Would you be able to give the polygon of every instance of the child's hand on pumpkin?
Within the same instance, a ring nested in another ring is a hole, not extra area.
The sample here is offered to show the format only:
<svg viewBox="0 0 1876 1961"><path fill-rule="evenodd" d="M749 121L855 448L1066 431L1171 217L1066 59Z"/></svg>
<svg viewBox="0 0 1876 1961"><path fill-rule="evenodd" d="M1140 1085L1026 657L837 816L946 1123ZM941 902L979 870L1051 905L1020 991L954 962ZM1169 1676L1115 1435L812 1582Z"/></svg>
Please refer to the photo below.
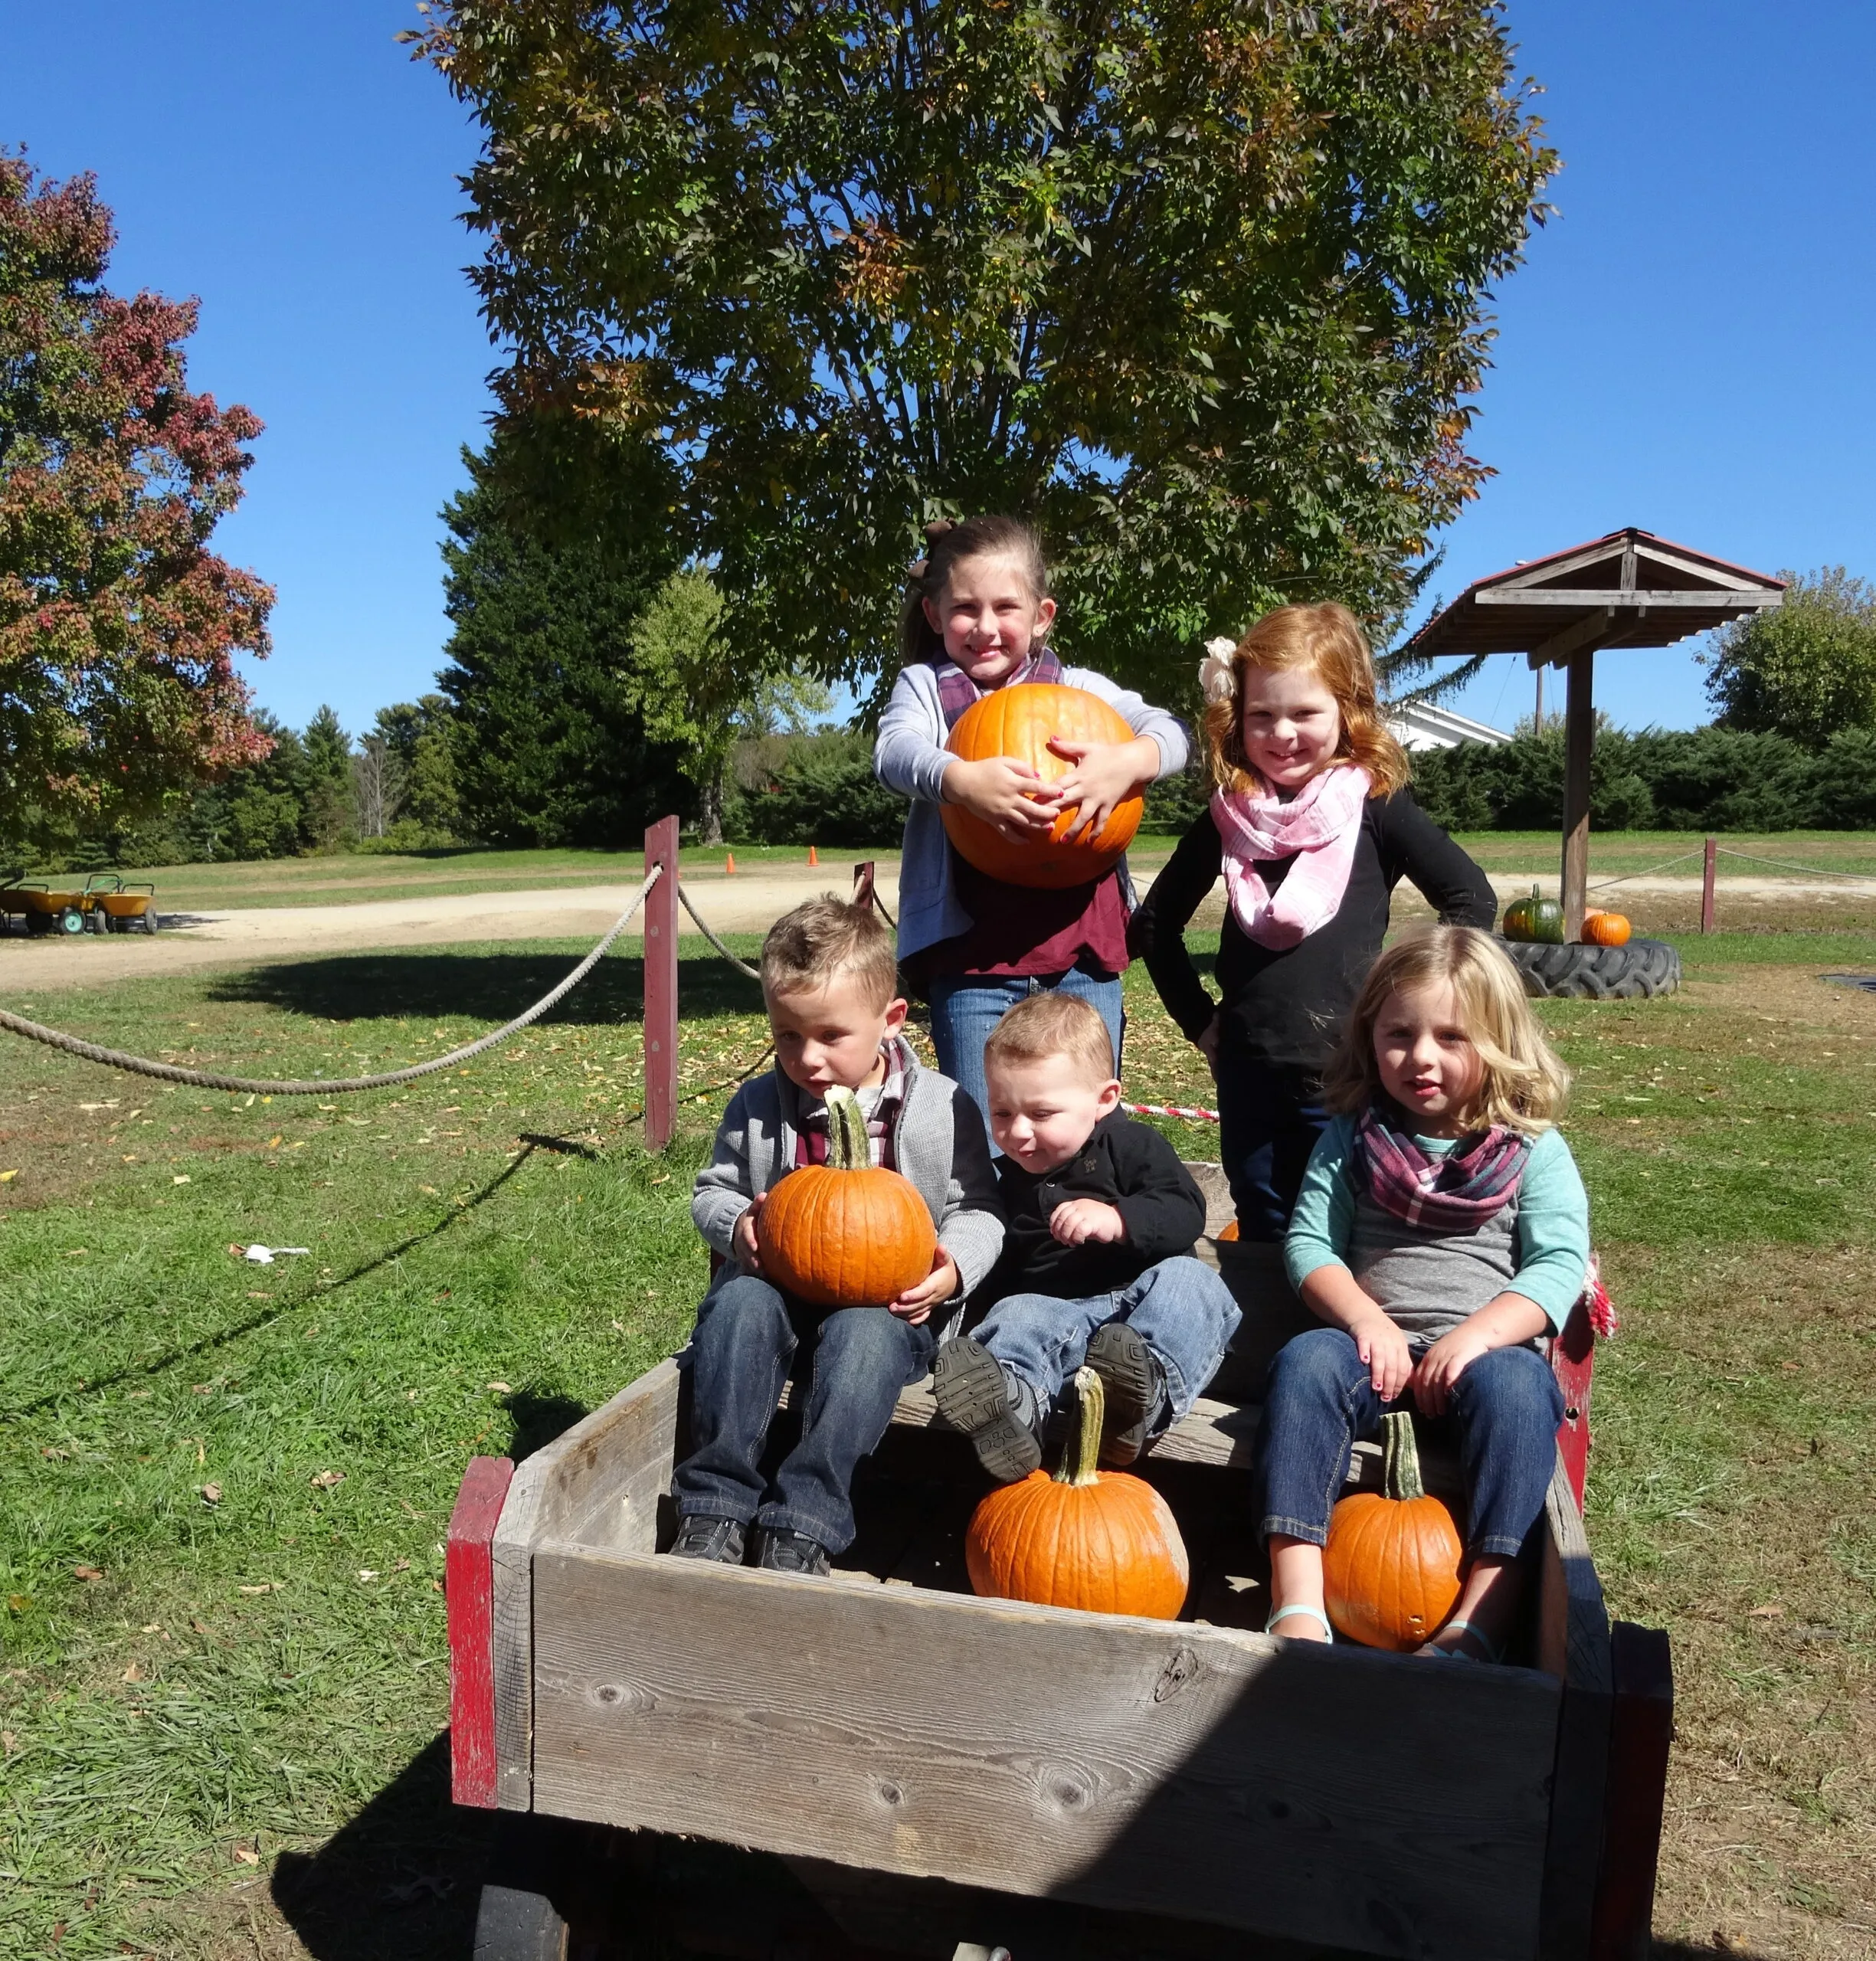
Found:
<svg viewBox="0 0 1876 1961"><path fill-rule="evenodd" d="M1495 1344L1468 1322L1453 1328L1431 1344L1413 1370L1410 1383L1417 1409L1426 1416L1439 1416L1446 1414L1452 1390L1467 1367Z"/></svg>
<svg viewBox="0 0 1876 1961"><path fill-rule="evenodd" d="M1151 738L1143 737L1120 744L1084 744L1052 739L1049 751L1073 764L1068 775L1056 780L1052 787L1062 807L1077 807L1078 815L1070 838L1093 840L1118 804L1138 794L1157 776L1161 763L1159 747Z"/></svg>
<svg viewBox="0 0 1876 1961"><path fill-rule="evenodd" d="M768 1194L765 1191L756 1193L747 1210L740 1216L732 1231L732 1254L748 1273L761 1274L761 1268L757 1227L759 1214Z"/></svg>
<svg viewBox="0 0 1876 1961"><path fill-rule="evenodd" d="M989 824L1009 840L1020 844L1039 840L1049 832L1060 810L1062 800L1056 784L1045 784L1031 765L1007 758L990 758L972 762L960 759L949 763L941 781L944 800L964 808Z"/></svg>
<svg viewBox="0 0 1876 1961"><path fill-rule="evenodd" d="M1373 1317L1364 1317L1349 1325L1348 1331L1355 1341L1359 1357L1370 1368L1371 1383L1383 1402L1392 1402L1402 1393L1415 1373L1410 1344L1406 1334L1387 1314L1377 1311Z"/></svg>
<svg viewBox="0 0 1876 1961"><path fill-rule="evenodd" d="M1053 1210L1049 1224L1053 1238L1065 1246L1077 1247L1089 1242L1118 1243L1127 1237L1125 1217L1112 1205L1092 1199L1080 1199L1063 1202Z"/></svg>
<svg viewBox="0 0 1876 1961"><path fill-rule="evenodd" d="M960 1290L961 1278L952 1258L940 1246L935 1250L931 1272L925 1279L887 1305L889 1312L914 1325L923 1323L928 1317L933 1307L948 1300Z"/></svg>

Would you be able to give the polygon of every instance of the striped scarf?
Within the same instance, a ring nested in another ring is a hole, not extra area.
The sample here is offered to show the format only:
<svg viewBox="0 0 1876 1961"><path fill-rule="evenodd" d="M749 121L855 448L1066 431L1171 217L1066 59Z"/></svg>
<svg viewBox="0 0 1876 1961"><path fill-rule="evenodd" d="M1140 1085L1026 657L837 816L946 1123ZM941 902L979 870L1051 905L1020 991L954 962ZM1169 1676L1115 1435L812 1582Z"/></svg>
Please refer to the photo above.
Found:
<svg viewBox="0 0 1876 1961"><path fill-rule="evenodd" d="M1408 1225L1437 1232L1462 1233L1474 1230L1504 1207L1520 1187L1531 1147L1531 1139L1500 1125L1461 1141L1450 1154L1429 1154L1409 1131L1391 1123L1378 1102L1369 1105L1356 1128L1355 1144L1370 1197L1384 1211Z"/></svg>
<svg viewBox="0 0 1876 1961"><path fill-rule="evenodd" d="M890 1037L882 1047L888 1073L876 1090L856 1092L863 1099L873 1098L867 1118L869 1157L875 1167L896 1170L892 1134L905 1101L912 1064L912 1053L902 1037ZM795 1167L827 1164L830 1153L828 1115L825 1102L816 1100L803 1109L796 1135Z"/></svg>
<svg viewBox="0 0 1876 1961"><path fill-rule="evenodd" d="M963 714L988 690L981 689L941 650L931 658L930 664L936 669L938 696L948 730L954 727ZM1046 644L1000 686L1010 686L1028 683L1062 684L1063 671L1060 660Z"/></svg>

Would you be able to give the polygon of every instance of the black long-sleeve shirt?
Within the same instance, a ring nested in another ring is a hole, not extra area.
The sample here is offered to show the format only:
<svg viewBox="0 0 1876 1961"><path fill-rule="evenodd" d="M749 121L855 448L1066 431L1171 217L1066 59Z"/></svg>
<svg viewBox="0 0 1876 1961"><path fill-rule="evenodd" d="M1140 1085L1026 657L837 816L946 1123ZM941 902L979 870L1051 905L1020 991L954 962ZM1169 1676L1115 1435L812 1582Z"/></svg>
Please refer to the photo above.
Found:
<svg viewBox="0 0 1876 1961"><path fill-rule="evenodd" d="M1013 1293L1036 1292L1069 1301L1088 1298L1123 1288L1162 1260L1190 1252L1206 1219L1203 1198L1170 1144L1158 1132L1116 1111L1102 1119L1076 1155L1055 1170L1039 1174L1026 1171L1007 1155L995 1161L1006 1223L1003 1253L974 1305L988 1305ZM1115 1206L1126 1223L1125 1239L1069 1247L1053 1239L1049 1222L1057 1206L1085 1197Z"/></svg>
<svg viewBox="0 0 1876 1961"><path fill-rule="evenodd" d="M1497 899L1483 870L1403 791L1366 801L1347 886L1335 917L1291 948L1275 950L1252 941L1228 908L1221 935L1216 975L1222 992L1220 1059L1246 1059L1313 1073L1321 1069L1387 931L1391 890L1404 876L1422 892L1444 922L1490 928L1496 917ZM1144 962L1167 1010L1189 1038L1197 1038L1219 1012L1185 948L1185 927L1220 877L1223 842L1209 809L1186 833L1131 922L1128 950ZM1294 857L1262 863L1261 874L1273 892L1295 861Z"/></svg>

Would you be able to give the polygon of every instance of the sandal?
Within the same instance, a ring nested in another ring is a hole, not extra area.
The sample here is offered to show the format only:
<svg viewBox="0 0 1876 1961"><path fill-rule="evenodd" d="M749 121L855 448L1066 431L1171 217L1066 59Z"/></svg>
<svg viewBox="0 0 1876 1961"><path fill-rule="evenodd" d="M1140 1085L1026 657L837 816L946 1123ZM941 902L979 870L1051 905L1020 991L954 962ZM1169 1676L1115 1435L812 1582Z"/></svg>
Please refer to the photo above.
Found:
<svg viewBox="0 0 1876 1961"><path fill-rule="evenodd" d="M1502 1652L1476 1625L1465 1619L1448 1622L1439 1632L1439 1635L1449 1632L1471 1636L1483 1652L1483 1661L1495 1665L1502 1662ZM1439 1658L1478 1665L1481 1657L1465 1652L1457 1646L1449 1648L1439 1646L1436 1635L1414 1652L1417 1656Z"/></svg>
<svg viewBox="0 0 1876 1961"><path fill-rule="evenodd" d="M1278 1622L1293 1616L1306 1616L1317 1621L1322 1628L1328 1643L1333 1645L1334 1639L1334 1632L1325 1613L1318 1609L1298 1603L1284 1606L1274 1611L1267 1621L1265 1631L1267 1634L1274 1633Z"/></svg>

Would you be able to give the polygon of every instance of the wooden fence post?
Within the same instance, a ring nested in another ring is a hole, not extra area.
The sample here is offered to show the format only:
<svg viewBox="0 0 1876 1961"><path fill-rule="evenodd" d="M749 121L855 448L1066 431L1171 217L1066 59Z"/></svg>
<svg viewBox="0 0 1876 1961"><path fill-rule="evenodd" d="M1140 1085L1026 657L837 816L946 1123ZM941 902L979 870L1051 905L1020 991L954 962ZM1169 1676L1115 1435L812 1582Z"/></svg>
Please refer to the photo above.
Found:
<svg viewBox="0 0 1876 1961"><path fill-rule="evenodd" d="M876 903L875 889L876 871L876 861L864 861L856 863L853 868L853 903L870 911Z"/></svg>
<svg viewBox="0 0 1876 1961"><path fill-rule="evenodd" d="M1708 835L1704 842L1703 878L1700 930L1704 935L1714 931L1714 892L1717 846L1717 838Z"/></svg>
<svg viewBox="0 0 1876 1961"><path fill-rule="evenodd" d="M672 815L648 828L645 834L645 868L647 876L657 866L663 873L646 897L643 915L643 1026L645 1134L650 1149L660 1151L670 1144L675 1128L677 1075L679 819Z"/></svg>

